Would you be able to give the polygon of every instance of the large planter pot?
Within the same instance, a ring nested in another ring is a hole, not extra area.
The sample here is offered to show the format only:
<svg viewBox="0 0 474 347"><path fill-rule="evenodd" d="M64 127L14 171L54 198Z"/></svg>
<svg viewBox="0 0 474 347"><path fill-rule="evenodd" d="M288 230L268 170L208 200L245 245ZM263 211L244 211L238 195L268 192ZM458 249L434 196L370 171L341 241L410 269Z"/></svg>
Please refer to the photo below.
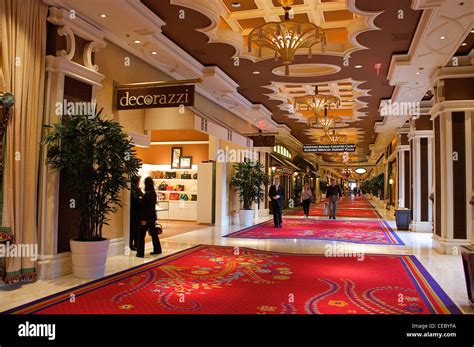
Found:
<svg viewBox="0 0 474 347"><path fill-rule="evenodd" d="M70 242L72 258L73 272L74 276L78 278L83 278L87 279L103 277L105 272L105 266L110 240L94 241L79 241L71 239Z"/></svg>
<svg viewBox="0 0 474 347"><path fill-rule="evenodd" d="M240 210L239 213L240 221L240 225L245 226L249 226L253 225L254 214L254 210Z"/></svg>
<svg viewBox="0 0 474 347"><path fill-rule="evenodd" d="M407 209L396 209L395 212L396 225L398 230L409 230L409 228L411 220L411 210Z"/></svg>

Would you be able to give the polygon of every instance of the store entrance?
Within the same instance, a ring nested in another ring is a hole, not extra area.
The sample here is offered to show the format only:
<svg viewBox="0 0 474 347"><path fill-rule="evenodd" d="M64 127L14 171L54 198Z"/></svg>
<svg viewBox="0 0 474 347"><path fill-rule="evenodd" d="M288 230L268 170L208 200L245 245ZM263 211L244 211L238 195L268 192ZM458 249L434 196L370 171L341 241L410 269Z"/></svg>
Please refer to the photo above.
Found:
<svg viewBox="0 0 474 347"><path fill-rule="evenodd" d="M207 177L199 178L199 164L208 160L209 144L209 135L195 130L152 130L150 147L135 147L137 157L142 160L142 167L139 172L140 178L140 187L143 191L143 182L146 177L152 177L158 200L156 207L158 222L163 228L162 239L199 229L207 227L198 223L198 186L201 181L208 179Z"/></svg>

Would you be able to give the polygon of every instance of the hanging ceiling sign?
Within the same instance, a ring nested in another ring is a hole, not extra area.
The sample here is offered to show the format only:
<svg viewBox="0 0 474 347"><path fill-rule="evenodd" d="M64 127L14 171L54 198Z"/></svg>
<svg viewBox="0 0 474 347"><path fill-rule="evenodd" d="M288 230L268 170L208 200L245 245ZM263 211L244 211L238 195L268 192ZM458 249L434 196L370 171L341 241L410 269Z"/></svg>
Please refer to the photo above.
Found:
<svg viewBox="0 0 474 347"><path fill-rule="evenodd" d="M116 90L115 106L117 110L143 109L150 108L164 108L186 106L194 106L194 101L195 85L174 85L172 86L161 86L137 88L121 88Z"/></svg>
<svg viewBox="0 0 474 347"><path fill-rule="evenodd" d="M286 167L275 167L274 173L276 174L274 175L293 175L294 170L290 168Z"/></svg>
<svg viewBox="0 0 474 347"><path fill-rule="evenodd" d="M266 136L259 135L255 136L246 136L250 139L253 140L253 147L274 147L276 143L276 137L274 136Z"/></svg>
<svg viewBox="0 0 474 347"><path fill-rule="evenodd" d="M304 145L303 148L303 152L308 153L315 153L336 152L355 152L356 146L355 144L317 144L313 145Z"/></svg>

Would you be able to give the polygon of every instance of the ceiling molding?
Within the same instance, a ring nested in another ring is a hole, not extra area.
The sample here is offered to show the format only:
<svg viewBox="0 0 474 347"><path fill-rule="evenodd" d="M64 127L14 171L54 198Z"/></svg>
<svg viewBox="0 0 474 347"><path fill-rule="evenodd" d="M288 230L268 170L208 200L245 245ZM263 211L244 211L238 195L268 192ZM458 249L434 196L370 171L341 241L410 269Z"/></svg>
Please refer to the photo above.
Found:
<svg viewBox="0 0 474 347"><path fill-rule="evenodd" d="M200 85L196 85L196 91L211 101L227 109L242 119L257 127L260 120L265 120L270 130L279 125L271 119L271 112L262 105L254 105L236 91L238 86L230 77L217 67L205 67L190 55L162 34L162 26L167 24L140 1L132 0L103 0L99 3L106 8L120 8L126 15L128 23L137 23L136 27L152 33L141 38L144 44L138 45L127 41L125 33L119 33L113 32L106 27L105 23L96 22L95 13L87 10L91 7L82 2L71 0L45 0L63 8L66 14L72 8L77 9L77 16L83 23L87 23L98 32L98 37L105 38L171 77L175 79L184 79L203 78L204 82ZM152 51L158 54L152 55Z"/></svg>
<svg viewBox="0 0 474 347"><path fill-rule="evenodd" d="M460 6L459 2L450 0L412 0L412 8L416 10L424 10L407 54L403 55L393 55L391 61L387 77L390 85L395 86L391 99L392 102L420 102L428 90L432 89L435 84L437 70L439 66L445 66L449 61L474 25L474 17L470 11L466 12L466 6ZM375 130L379 135L373 150L383 148L388 144L389 139L380 137L380 133L392 131L405 123L410 117L384 117L383 121L375 123ZM449 32L450 37L444 40L440 40L440 36Z"/></svg>

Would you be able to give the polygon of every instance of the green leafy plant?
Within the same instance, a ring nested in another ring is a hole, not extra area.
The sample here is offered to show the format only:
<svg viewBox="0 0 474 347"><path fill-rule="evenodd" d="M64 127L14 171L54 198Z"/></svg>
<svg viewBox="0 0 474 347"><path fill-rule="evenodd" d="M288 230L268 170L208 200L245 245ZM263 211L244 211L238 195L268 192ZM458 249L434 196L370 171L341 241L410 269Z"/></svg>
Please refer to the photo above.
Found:
<svg viewBox="0 0 474 347"><path fill-rule="evenodd" d="M240 199L243 203L243 210L252 210L252 202L258 202L264 200L265 192L263 186L269 183L270 179L268 175L264 173L263 167L259 162L253 161L255 162L242 162L234 164L234 174L231 178L230 184L235 190L239 192Z"/></svg>
<svg viewBox="0 0 474 347"><path fill-rule="evenodd" d="M379 174L381 175L376 176L369 180L364 182L363 185L364 191L367 192L371 193L372 195L380 198L383 199L384 193L384 174Z"/></svg>
<svg viewBox="0 0 474 347"><path fill-rule="evenodd" d="M69 116L61 122L47 127L49 129L43 139L42 144L47 146L47 165L64 173L71 192L77 196L75 206L80 216L79 241L95 241L102 240L102 229L110 220L109 215L116 212L122 205L120 193L122 189L126 189L132 176L136 176L141 165L141 161L136 156L131 143L119 123L106 119L101 116L102 109L94 117L80 116Z"/></svg>
<svg viewBox="0 0 474 347"><path fill-rule="evenodd" d="M375 182L374 181L375 191L375 195L379 196L380 199L384 199L384 174L380 174L374 178Z"/></svg>
<svg viewBox="0 0 474 347"><path fill-rule="evenodd" d="M327 190L328 184L328 182L320 180L322 181L319 182L319 186L321 193L325 194Z"/></svg>

